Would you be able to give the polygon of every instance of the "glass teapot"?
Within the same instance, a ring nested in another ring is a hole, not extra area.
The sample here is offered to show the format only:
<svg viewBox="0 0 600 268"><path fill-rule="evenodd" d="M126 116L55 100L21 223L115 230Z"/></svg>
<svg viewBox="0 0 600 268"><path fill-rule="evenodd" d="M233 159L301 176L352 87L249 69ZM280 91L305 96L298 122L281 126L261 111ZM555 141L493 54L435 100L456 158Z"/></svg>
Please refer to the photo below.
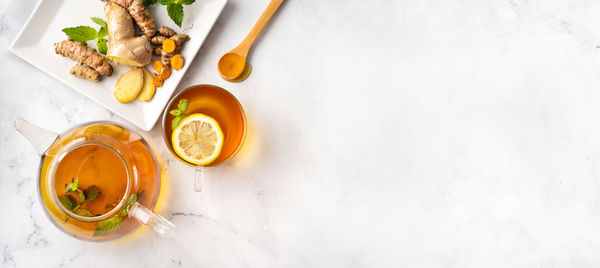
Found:
<svg viewBox="0 0 600 268"><path fill-rule="evenodd" d="M163 217L152 212L160 191L160 171L155 157L146 141L137 133L113 122L105 121L92 122L78 125L64 132L60 135L40 128L31 124L22 118L15 120L15 128L31 142L41 157L39 172L39 193L48 216L55 225L66 233L83 240L104 241L120 238L136 230L141 224L150 226L154 231L163 236L170 236L176 227Z"/></svg>

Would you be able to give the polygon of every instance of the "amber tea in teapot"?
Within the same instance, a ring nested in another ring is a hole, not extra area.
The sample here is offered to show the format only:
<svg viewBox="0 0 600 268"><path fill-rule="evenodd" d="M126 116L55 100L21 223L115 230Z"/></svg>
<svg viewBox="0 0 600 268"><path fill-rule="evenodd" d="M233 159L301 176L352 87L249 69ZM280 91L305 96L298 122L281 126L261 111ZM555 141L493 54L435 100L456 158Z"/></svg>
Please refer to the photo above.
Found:
<svg viewBox="0 0 600 268"><path fill-rule="evenodd" d="M69 234L81 239L97 241L104 241L122 237L136 230L141 224L148 225L155 231L162 235L170 234L174 227L169 221L151 211L157 202L160 189L160 175L158 164L147 143L139 134L115 123L106 121L88 123L77 126L59 135L36 127L19 118L16 123L16 128L29 139L41 155L41 161L39 183L39 192L48 216L57 227Z"/></svg>

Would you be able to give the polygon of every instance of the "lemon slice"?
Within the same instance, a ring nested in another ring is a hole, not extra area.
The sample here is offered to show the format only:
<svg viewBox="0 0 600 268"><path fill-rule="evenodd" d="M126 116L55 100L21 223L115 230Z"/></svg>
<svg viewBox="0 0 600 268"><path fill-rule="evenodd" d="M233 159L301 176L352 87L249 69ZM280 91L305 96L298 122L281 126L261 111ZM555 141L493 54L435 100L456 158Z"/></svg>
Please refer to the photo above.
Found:
<svg viewBox="0 0 600 268"><path fill-rule="evenodd" d="M172 135L172 142L174 151L185 161L198 165L207 165L214 161L219 155L221 151L224 139L223 133L217 121L211 117L200 113L196 113L185 117L175 129Z"/></svg>

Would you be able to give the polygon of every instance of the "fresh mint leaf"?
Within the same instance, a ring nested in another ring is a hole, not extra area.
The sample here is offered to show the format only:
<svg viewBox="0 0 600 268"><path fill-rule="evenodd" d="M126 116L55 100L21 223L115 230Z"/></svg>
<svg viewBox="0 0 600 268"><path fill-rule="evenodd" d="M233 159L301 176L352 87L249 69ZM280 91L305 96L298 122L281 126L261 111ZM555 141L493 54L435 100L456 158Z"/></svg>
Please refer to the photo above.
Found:
<svg viewBox="0 0 600 268"><path fill-rule="evenodd" d="M179 0L178 3L185 5L189 5L195 2L195 0Z"/></svg>
<svg viewBox="0 0 600 268"><path fill-rule="evenodd" d="M105 28L107 28L107 24L102 18L96 17L91 17L91 20L97 24Z"/></svg>
<svg viewBox="0 0 600 268"><path fill-rule="evenodd" d="M108 32L106 27L102 26L104 27L101 27L98 31L97 38L100 39L104 37L105 36L107 36Z"/></svg>
<svg viewBox="0 0 600 268"><path fill-rule="evenodd" d="M85 209L79 209L74 212L74 213L78 215L87 217L91 217L94 215L91 212Z"/></svg>
<svg viewBox="0 0 600 268"><path fill-rule="evenodd" d="M75 41L82 42L87 42L87 41L95 39L97 34L95 29L91 27L87 26L78 26L76 27L65 28L61 30L67 35L67 36Z"/></svg>
<svg viewBox="0 0 600 268"><path fill-rule="evenodd" d="M59 195L59 200L63 206L69 210L69 211L73 210L73 204L74 204L71 196L67 194L64 195L60 196Z"/></svg>
<svg viewBox="0 0 600 268"><path fill-rule="evenodd" d="M175 129L180 123L182 119L182 117L180 116L175 117L172 121L172 129Z"/></svg>
<svg viewBox="0 0 600 268"><path fill-rule="evenodd" d="M100 193L100 192L99 188L95 185L90 185L89 187L84 190L85 198L86 196L86 201L91 201L95 199Z"/></svg>
<svg viewBox="0 0 600 268"><path fill-rule="evenodd" d="M143 5L145 6L149 6L157 3L159 1L157 0L143 0Z"/></svg>
<svg viewBox="0 0 600 268"><path fill-rule="evenodd" d="M162 5L165 5L174 4L175 0L158 0L156 1Z"/></svg>
<svg viewBox="0 0 600 268"><path fill-rule="evenodd" d="M125 216L129 213L127 211L131 205L133 205L136 201L137 203L137 194L134 193L128 198L125 204L123 209L121 210L120 214L121 216Z"/></svg>
<svg viewBox="0 0 600 268"><path fill-rule="evenodd" d="M103 38L98 38L96 42L98 50L98 52L104 55L106 55L107 51L107 40Z"/></svg>
<svg viewBox="0 0 600 268"><path fill-rule="evenodd" d="M76 189L77 193L78 193L79 199L78 206L82 205L83 203L84 201L85 203L86 198L84 193L80 189Z"/></svg>
<svg viewBox="0 0 600 268"><path fill-rule="evenodd" d="M170 18L180 27L181 27L183 19L184 14L183 10L183 6L180 4L168 4L167 7L167 12Z"/></svg>
<svg viewBox="0 0 600 268"><path fill-rule="evenodd" d="M181 113L179 110L173 110L169 111L170 114L174 116L178 116L182 114Z"/></svg>
<svg viewBox="0 0 600 268"><path fill-rule="evenodd" d="M178 110L179 110L181 115L186 111L189 105L189 103L187 99L181 99L178 104Z"/></svg>
<svg viewBox="0 0 600 268"><path fill-rule="evenodd" d="M66 186L66 193L68 193L76 191L78 188L78 182L79 184L78 178L73 178L72 181L72 183Z"/></svg>
<svg viewBox="0 0 600 268"><path fill-rule="evenodd" d="M107 235L117 231L122 224L123 222L123 217L122 217L118 215L115 217L101 221L98 224L95 230L93 235L94 237L98 236Z"/></svg>

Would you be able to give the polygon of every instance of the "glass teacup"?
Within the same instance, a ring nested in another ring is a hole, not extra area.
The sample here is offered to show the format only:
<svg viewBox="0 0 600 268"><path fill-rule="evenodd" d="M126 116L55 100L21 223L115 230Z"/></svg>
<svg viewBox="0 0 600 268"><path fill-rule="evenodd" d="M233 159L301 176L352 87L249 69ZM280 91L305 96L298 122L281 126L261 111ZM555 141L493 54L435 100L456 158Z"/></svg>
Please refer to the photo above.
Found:
<svg viewBox="0 0 600 268"><path fill-rule="evenodd" d="M194 183L194 190L199 192L202 188L202 181L204 178L204 167L209 167L216 166L230 159L238 152L242 145L246 135L246 116L243 108L239 101L229 92L224 89L217 86L204 84L202 85L195 85L187 88L178 93L169 101L163 114L162 128L164 141L167 147L173 156L183 163L196 168ZM171 123L175 116L169 113L172 110L177 109L178 103L185 98L188 102L188 107L184 115L189 115L195 113L201 113L209 116L215 119L221 127L224 136L224 140L221 152L217 158L207 165L203 166L196 165L181 158L173 149L172 138L173 129Z"/></svg>

